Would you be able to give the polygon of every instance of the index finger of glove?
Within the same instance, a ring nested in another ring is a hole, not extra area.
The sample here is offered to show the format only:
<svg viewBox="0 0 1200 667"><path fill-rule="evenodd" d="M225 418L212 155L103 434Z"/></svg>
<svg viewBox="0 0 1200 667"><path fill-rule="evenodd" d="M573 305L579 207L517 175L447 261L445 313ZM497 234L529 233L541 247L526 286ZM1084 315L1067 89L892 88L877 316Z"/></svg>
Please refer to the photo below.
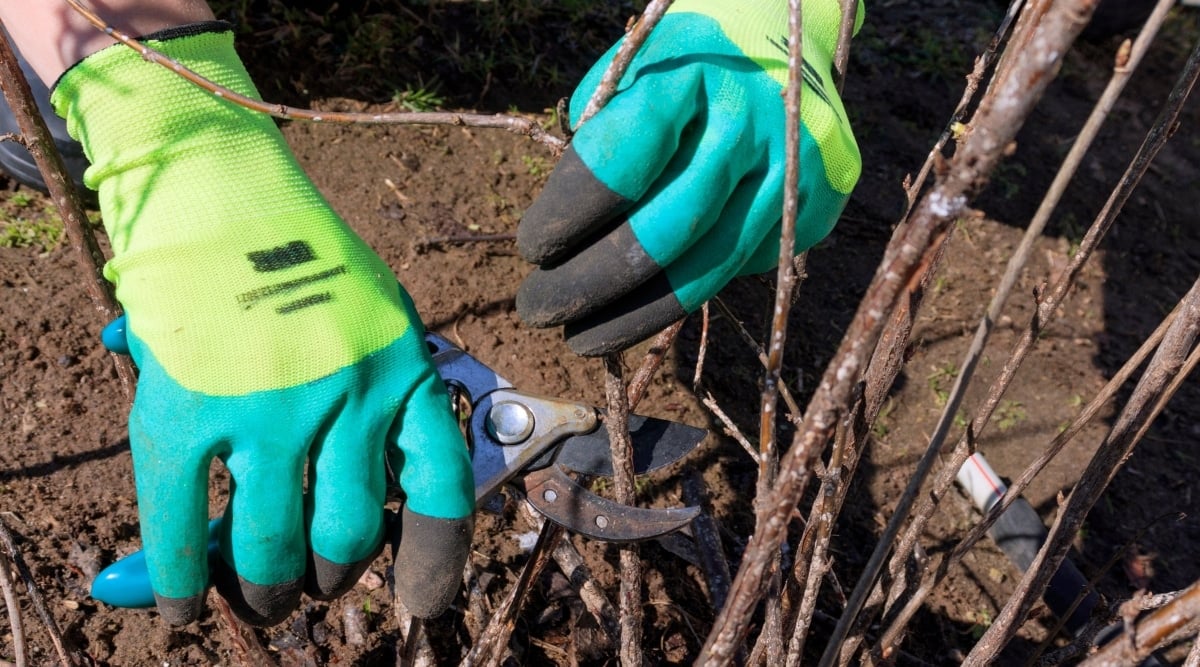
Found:
<svg viewBox="0 0 1200 667"><path fill-rule="evenodd" d="M647 192L666 168L677 149L685 127L692 121L696 113L702 82L698 70L682 62L660 67L643 66L625 79L630 82L596 115L581 126L538 197L526 212L518 228L518 248L523 258L537 264L555 262L630 207ZM579 91L592 90L590 73Z"/></svg>

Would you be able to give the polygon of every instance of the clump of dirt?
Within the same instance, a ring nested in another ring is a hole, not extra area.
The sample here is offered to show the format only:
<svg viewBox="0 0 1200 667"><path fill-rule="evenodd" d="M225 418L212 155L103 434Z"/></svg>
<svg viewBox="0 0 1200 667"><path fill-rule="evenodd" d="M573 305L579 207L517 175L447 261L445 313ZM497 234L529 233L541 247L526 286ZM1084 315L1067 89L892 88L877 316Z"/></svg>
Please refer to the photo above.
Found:
<svg viewBox="0 0 1200 667"><path fill-rule="evenodd" d="M19 545L67 638L99 664L231 664L239 661L239 649L215 608L195 625L170 631L152 611L113 610L87 597L94 568L139 548L136 504L124 421L128 405L97 335L104 324L78 284L82 271L68 246L50 240L0 248L0 516L20 537ZM286 123L283 130L301 162L338 212L381 254L412 294L428 328L448 337L528 391L603 404L603 366L571 355L555 330L531 330L514 315L514 292L529 268L517 257L511 237L554 162L541 146L505 132L454 127L338 126ZM928 0L872 6L853 57L845 95L863 153L864 176L836 231L812 253L791 322L785 379L803 403L834 351L904 206L903 176L917 170L958 99L963 74L1000 19L992 2ZM917 324L904 373L883 411L834 541L834 591L851 588L932 430L996 279L1109 72L1117 39L1080 44L977 205L985 215L959 224ZM1015 475L1087 402L1187 290L1197 272L1200 229L1187 223L1200 204L1194 182L1200 164L1194 103L1182 128L1126 208L1100 257L1088 267L1057 322L1049 327L978 446L1002 475ZM1174 591L1200 578L1200 566L1191 555L1200 539L1198 515L1200 499L1191 494L1200 401L1194 386L1186 385L1111 486L1076 542L1075 560L1111 600L1127 598L1135 585ZM757 467L701 401L707 391L743 431L756 434L759 364L725 316L713 313L700 393L692 387L702 328L700 317L690 318L638 411L712 429L714 434L683 465L654 476L640 492L645 503L680 506L682 471L700 471L730 559L735 565L753 528L751 501ZM1193 15L1180 11L1123 98L1059 210L997 327L963 411L968 418L1033 311L1036 289L1062 268L1155 116L1196 33ZM399 631L385 585L389 558L376 561L373 578L333 603L307 601L286 623L256 633L282 664L391 664ZM922 609L903 648L907 657L935 665L956 663L1000 610L1020 574L992 544L981 544ZM680 555L677 541L643 545L646 569L645 649L656 665L693 661L715 615L701 569ZM520 613L511 651L518 664L595 664L612 660L574 588L551 568ZM259 19L240 46L259 79L291 95L322 91L305 103L325 109L396 108L378 98L316 85L298 46ZM531 526L511 501L498 513L481 515L471 564L485 612L495 609L524 565ZM1117 402L1039 479L1026 495L1048 523L1106 431ZM531 90L509 80L467 80L458 90L441 74L450 99L489 99L550 124L545 102L570 93L568 76ZM765 332L773 291L763 280L739 279L721 297L755 336ZM477 611L465 597L428 628L441 663L457 663ZM943 550L977 518L965 498L947 499L923 540L928 552ZM616 551L611 545L572 538L602 589L616 591ZM1053 621L1038 611L1009 649L1015 661L1046 637ZM0 197L7 222L40 197L12 184ZM50 643L36 623L28 623L34 663L51 662ZM1132 542L1144 557L1136 569L1103 567ZM816 620L817 637L844 603L831 592ZM519 32L549 54L563 33L543 32ZM343 72L359 85L382 65L366 60ZM453 45L424 41L439 72ZM451 3L455 12L491 12L504 3ZM224 500L223 479L213 476L214 509ZM342 8L317 25L350 21ZM603 49L590 38L569 53ZM2 635L0 653L12 655L11 634ZM277 59L281 43L296 52ZM418 70L394 74L416 81Z"/></svg>

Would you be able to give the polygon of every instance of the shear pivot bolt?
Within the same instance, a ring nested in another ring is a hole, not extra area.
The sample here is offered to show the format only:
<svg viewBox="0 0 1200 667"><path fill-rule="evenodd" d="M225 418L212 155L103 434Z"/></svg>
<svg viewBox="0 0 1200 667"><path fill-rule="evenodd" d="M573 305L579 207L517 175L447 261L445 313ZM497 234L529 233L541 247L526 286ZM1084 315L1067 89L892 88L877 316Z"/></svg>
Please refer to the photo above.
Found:
<svg viewBox="0 0 1200 667"><path fill-rule="evenodd" d="M609 522L607 517L603 515L597 515L595 518L595 523L599 529L603 529L607 528Z"/></svg>
<svg viewBox="0 0 1200 667"><path fill-rule="evenodd" d="M543 497L546 502L550 503L554 503L557 499L558 495L557 492L551 489L546 489L543 493Z"/></svg>
<svg viewBox="0 0 1200 667"><path fill-rule="evenodd" d="M525 441L532 433L534 426L534 419L532 413L525 406L515 402L502 402L493 405L489 411L487 419L487 427L493 437L502 444L508 445L517 444Z"/></svg>

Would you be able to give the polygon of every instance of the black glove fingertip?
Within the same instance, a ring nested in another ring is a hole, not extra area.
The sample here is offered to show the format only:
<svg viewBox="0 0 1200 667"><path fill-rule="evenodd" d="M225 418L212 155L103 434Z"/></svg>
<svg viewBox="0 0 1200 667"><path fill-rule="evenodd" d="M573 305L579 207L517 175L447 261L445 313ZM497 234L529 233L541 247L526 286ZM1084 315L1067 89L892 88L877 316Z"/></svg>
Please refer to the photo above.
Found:
<svg viewBox="0 0 1200 667"><path fill-rule="evenodd" d="M255 584L244 579L231 569L222 559L218 558L213 571L213 582L219 594L229 603L230 607L239 618L245 622L258 627L269 627L281 622L298 607L304 583L303 578L278 584L266 585Z"/></svg>
<svg viewBox="0 0 1200 667"><path fill-rule="evenodd" d="M554 326L585 317L641 289L644 282L662 274L662 269L640 244L628 223L624 223L602 236L594 238L591 243L558 265L536 269L523 282L517 293L516 304L519 317L531 326L540 327Z"/></svg>
<svg viewBox="0 0 1200 667"><path fill-rule="evenodd" d="M204 609L205 593L184 598L169 598L161 596L155 593L156 606L160 615L167 624L176 627L186 625L198 620Z"/></svg>
<svg viewBox="0 0 1200 667"><path fill-rule="evenodd" d="M596 177L573 149L569 147L555 167L541 193L523 215L517 231L517 249L525 260L539 265L556 261L586 240L604 225L630 208L633 202L610 189Z"/></svg>
<svg viewBox="0 0 1200 667"><path fill-rule="evenodd" d="M353 588L382 548L382 541L378 548L368 557L355 563L343 564L328 560L316 553L311 553L306 575L305 592L310 598L326 601L338 598Z"/></svg>
<svg viewBox="0 0 1200 667"><path fill-rule="evenodd" d="M412 511L406 506L402 512L401 534L394 558L394 573L397 597L414 616L421 618L434 618L444 612L453 601L461 585L463 571L473 537L474 517L470 516L460 519L442 519L426 516Z"/></svg>
<svg viewBox="0 0 1200 667"><path fill-rule="evenodd" d="M568 322L564 327L564 338L569 348L579 356L599 356L624 350L656 334L677 321L686 317L687 313L677 298L665 273L659 273L623 298L584 318Z"/></svg>

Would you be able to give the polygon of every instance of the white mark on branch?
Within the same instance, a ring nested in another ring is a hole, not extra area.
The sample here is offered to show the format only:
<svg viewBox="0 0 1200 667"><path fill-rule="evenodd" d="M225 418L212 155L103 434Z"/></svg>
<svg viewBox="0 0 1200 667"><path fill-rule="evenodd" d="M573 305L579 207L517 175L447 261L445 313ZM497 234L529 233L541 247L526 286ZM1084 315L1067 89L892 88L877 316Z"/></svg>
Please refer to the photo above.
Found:
<svg viewBox="0 0 1200 667"><path fill-rule="evenodd" d="M940 192L934 190L929 197L929 210L934 215L943 218L947 218L957 213L966 203L966 199L964 195L959 195L948 198Z"/></svg>

